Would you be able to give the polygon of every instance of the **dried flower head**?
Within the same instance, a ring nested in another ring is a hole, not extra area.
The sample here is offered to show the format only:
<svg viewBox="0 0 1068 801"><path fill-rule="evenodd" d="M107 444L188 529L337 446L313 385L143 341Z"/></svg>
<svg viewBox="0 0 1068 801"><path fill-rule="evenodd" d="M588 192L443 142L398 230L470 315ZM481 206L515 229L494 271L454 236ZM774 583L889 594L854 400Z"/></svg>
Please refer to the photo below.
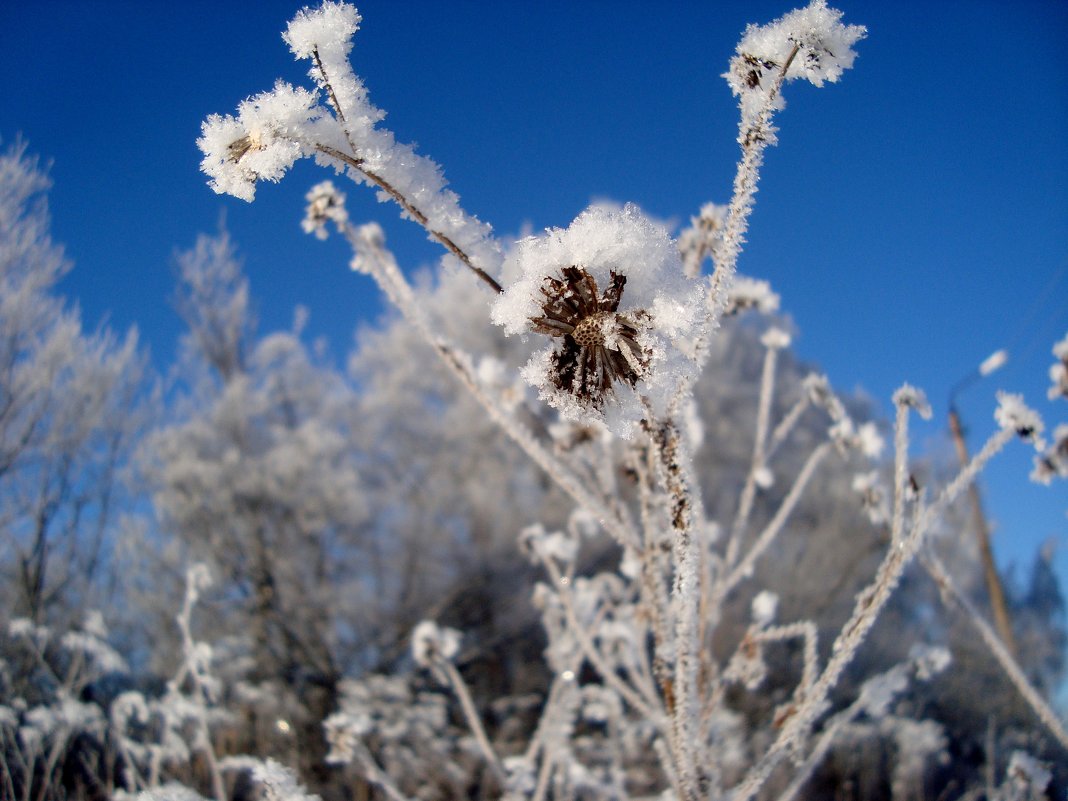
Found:
<svg viewBox="0 0 1068 801"><path fill-rule="evenodd" d="M249 98L239 104L237 116L211 114L202 125L202 134L197 143L204 155L200 168L211 178L210 185L217 193L225 193L250 201L254 198L256 183L261 180L278 181L298 158L312 155L314 149L306 143L304 132L320 118L321 111L315 94L279 81L273 90Z"/></svg>
<svg viewBox="0 0 1068 801"><path fill-rule="evenodd" d="M315 185L305 196L307 203L305 217L302 221L301 226L305 233L314 234L319 240L326 240L328 235L326 223L331 220L340 227L348 221L347 211L345 205L345 195L336 189L332 182L328 180Z"/></svg>
<svg viewBox="0 0 1068 801"><path fill-rule="evenodd" d="M641 309L631 314L618 313L618 308L627 278L611 270L609 286L601 293L593 276L582 267L570 266L563 269L561 277L546 276L541 291L544 297L540 315L531 319L534 331L561 339L561 347L553 352L550 379L556 387L574 396L582 403L599 407L612 392L612 383L619 381L633 386L648 370L651 351L639 344L639 333L649 316Z"/></svg>
<svg viewBox="0 0 1068 801"><path fill-rule="evenodd" d="M1020 438L1033 444L1037 450L1042 451L1045 447L1045 443L1041 436L1044 430L1044 425L1038 413L1026 405L1021 395L999 391L997 397L999 405L995 413L995 419L1001 428L1015 431Z"/></svg>
<svg viewBox="0 0 1068 801"><path fill-rule="evenodd" d="M1068 478L1068 424L1060 424L1054 430L1051 445L1043 452L1035 456L1034 469L1031 475L1031 480L1042 484L1049 485L1054 477Z"/></svg>
<svg viewBox="0 0 1068 801"><path fill-rule="evenodd" d="M665 405L681 377L694 367L686 349L701 323L699 285L684 275L677 248L664 229L647 218L633 205L621 209L596 205L579 216L567 229L550 229L545 235L521 240L506 266L520 275L495 302L492 318L510 334L535 333L550 337L554 344L534 354L522 374L565 418L579 422L604 421L614 433L626 436L643 411L638 395L655 405Z"/></svg>

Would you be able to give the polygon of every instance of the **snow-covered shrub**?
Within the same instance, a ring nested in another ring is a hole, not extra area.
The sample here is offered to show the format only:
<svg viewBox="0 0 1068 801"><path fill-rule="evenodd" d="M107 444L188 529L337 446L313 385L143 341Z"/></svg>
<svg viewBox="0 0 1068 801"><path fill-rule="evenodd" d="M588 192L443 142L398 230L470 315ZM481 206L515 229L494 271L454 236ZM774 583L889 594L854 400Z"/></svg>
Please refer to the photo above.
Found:
<svg viewBox="0 0 1068 801"><path fill-rule="evenodd" d="M946 652L919 649L859 683L846 675L913 565L926 567L947 602L963 610L996 661L1060 746L1068 748L1068 734L947 570L932 535L990 459L1017 437L1032 445L1051 469L1041 421L1018 395L1002 394L996 416L1001 429L947 482L920 482L909 457L911 419L932 414L923 392L906 384L894 394L893 461L882 476L876 463L883 441L876 428L859 422L822 376L808 376L785 399L777 380L790 335L771 325L762 333L758 393L750 408L749 460L740 480L702 476L696 454L706 441L714 449L734 420L702 419L693 390L722 336L727 314L776 307L767 287L735 277L765 150L779 135L772 121L787 83L801 77L820 87L852 66L864 28L841 23L841 14L816 1L769 24L747 28L725 77L740 103L740 161L728 206L707 206L677 241L633 206L589 209L573 221L513 244L502 241L460 205L436 164L395 140L347 59L361 18L353 7L333 1L297 14L284 36L296 58L309 60L314 91L281 84L242 103L236 116L210 116L199 140L213 188L252 201L258 180L279 180L297 158L309 157L392 201L446 250L446 270L466 270L492 299L492 322L537 342L524 367L495 349L493 337L453 336L400 269L376 224L353 225L336 188L322 183L310 192L305 229L320 238L332 227L350 242L353 268L371 277L475 403L476 414L498 427L576 509L561 520L514 521L524 551L545 575L532 594L547 634L548 687L538 720L522 748L505 754L487 731L463 675L462 637L430 620L414 627L412 660L456 697L456 720L444 719L440 699L413 704L407 679L370 676L353 685L327 728L334 760L348 760L369 784L391 799L419 797L427 786L508 798L617 798L658 793L687 801L711 797L752 798L762 793L798 794L837 743L878 738L895 754L889 783L897 798L924 793L930 767L941 763L948 742L940 724L897 708L903 694L947 668ZM784 535L821 472L844 462L855 476L848 494L882 531L869 571L830 631L817 623L818 609L795 607L780 586L755 586L769 554L791 549ZM599 534L615 543L592 565L582 560ZM513 380L518 375L539 392L542 406ZM460 751L478 759L480 770L463 769ZM744 594L745 618L730 612ZM454 733L462 720L471 738Z"/></svg>

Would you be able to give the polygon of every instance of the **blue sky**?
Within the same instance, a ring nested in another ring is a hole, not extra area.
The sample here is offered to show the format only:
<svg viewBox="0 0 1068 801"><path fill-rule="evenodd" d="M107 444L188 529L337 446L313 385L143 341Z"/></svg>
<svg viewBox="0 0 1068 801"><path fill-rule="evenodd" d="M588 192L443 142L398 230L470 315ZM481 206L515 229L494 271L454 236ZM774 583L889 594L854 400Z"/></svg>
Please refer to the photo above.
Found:
<svg viewBox="0 0 1068 801"><path fill-rule="evenodd" d="M846 21L869 26L854 69L836 86L789 86L778 147L769 151L741 271L771 281L797 325L800 357L819 364L841 390L863 390L886 412L890 393L905 380L927 390L937 420L917 430L917 453L942 449L948 389L995 348L1010 347L1010 366L968 391L959 403L974 447L993 429L994 390L1020 391L1053 422L1068 419L1068 404L1045 403L1050 347L1068 326L1068 2L840 2ZM299 4L272 0L252 3L64 2L0 2L0 136L6 144L21 132L33 151L52 163L54 233L76 266L63 286L90 324L138 325L161 369L171 363L180 326L171 308L173 251L216 227L223 213L245 257L264 330L288 326L295 304L309 307L311 336L327 336L340 363L356 326L379 312L371 282L346 271L347 256L338 243L319 243L299 231L304 192L323 175L311 165L299 166L282 185L261 187L254 205L213 195L199 173L195 139L208 112L231 112L243 97L270 88L276 78L304 79L278 35ZM632 200L657 217L684 221L706 201L727 202L737 152L735 104L721 75L746 22L767 22L790 9L787 3L417 2L374 0L360 5L365 27L357 36L353 62L398 137L438 161L466 207L504 235L531 226L566 226L592 199ZM1020 446L991 469L983 484L1000 562L1028 565L1036 548L1050 536L1059 540L1058 571L1068 585L1068 494L1064 483L1043 489L1026 481L1031 456ZM348 190L353 218L381 220L403 264L415 266L438 255L419 230L354 186Z"/></svg>

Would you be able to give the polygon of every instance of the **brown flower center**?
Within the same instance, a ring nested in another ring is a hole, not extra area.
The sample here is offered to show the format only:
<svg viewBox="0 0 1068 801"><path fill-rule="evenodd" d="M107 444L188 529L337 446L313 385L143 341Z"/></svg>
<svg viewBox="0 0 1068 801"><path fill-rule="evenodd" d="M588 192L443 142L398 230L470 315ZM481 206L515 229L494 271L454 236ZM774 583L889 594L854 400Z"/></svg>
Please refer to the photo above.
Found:
<svg viewBox="0 0 1068 801"><path fill-rule="evenodd" d="M571 335L579 346L590 348L604 345L604 321L613 313L601 311L587 316L578 323Z"/></svg>

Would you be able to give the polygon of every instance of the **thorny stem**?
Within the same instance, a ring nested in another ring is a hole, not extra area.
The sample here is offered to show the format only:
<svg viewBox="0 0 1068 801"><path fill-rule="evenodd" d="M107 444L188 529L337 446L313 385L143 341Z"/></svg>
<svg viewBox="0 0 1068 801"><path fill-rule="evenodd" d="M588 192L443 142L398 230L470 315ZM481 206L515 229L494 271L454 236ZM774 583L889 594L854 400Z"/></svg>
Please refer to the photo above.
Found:
<svg viewBox="0 0 1068 801"><path fill-rule="evenodd" d="M318 151L341 161L359 172L389 195L396 203L434 238L497 293L503 292L501 285L487 273L473 263L469 255L446 235L431 228L427 216L386 180L366 167L363 159L356 155L358 150L348 130L347 120L316 48L312 52L315 66L322 78L322 82L339 121L353 155L351 156L327 145L316 142L315 147Z"/></svg>
<svg viewBox="0 0 1068 801"><path fill-rule="evenodd" d="M943 491L937 500L915 517L911 531L896 542L892 543L872 582L858 594L854 612L842 628L832 647L830 659L805 701L793 716L785 721L775 742L735 789L732 795L733 801L747 801L756 794L793 744L799 742L824 709L827 697L852 659L898 584L905 569L912 561L924 536L937 517L976 477L985 464L1016 435L1011 429L1004 429L994 434L983 448Z"/></svg>

